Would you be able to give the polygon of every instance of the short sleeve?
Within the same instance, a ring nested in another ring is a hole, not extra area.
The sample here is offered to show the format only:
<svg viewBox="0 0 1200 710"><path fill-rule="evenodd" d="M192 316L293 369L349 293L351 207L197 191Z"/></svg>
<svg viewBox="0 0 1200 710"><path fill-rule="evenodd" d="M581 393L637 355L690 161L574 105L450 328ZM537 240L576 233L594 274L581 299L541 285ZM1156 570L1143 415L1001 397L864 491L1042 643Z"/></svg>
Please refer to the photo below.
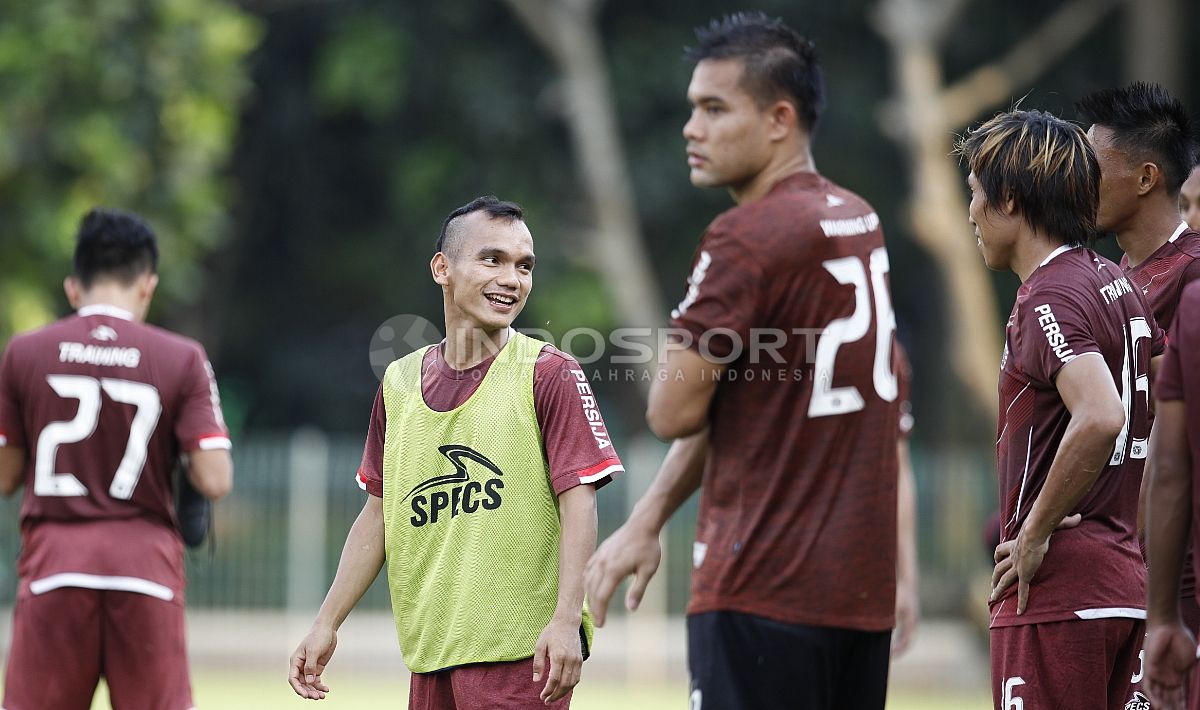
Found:
<svg viewBox="0 0 1200 710"><path fill-rule="evenodd" d="M180 412L175 425L175 435L182 451L187 452L198 450L231 449L231 442L221 408L219 393L214 372L202 347L196 344L192 359L184 376L183 398Z"/></svg>
<svg viewBox="0 0 1200 710"><path fill-rule="evenodd" d="M1052 386L1058 373L1064 365L1084 354L1101 352L1090 324L1097 316L1089 317L1088 309L1079 300L1077 294L1060 289L1043 288L1030 295L1021 306L1019 327L1021 345L1019 365L1024 372L1047 386Z"/></svg>
<svg viewBox="0 0 1200 710"><path fill-rule="evenodd" d="M583 369L568 355L548 346L539 358L535 369L534 388L535 410L542 436L544 451L550 470L551 485L557 496L580 484L594 484L598 489L624 471L601 413L592 385Z"/></svg>
<svg viewBox="0 0 1200 710"><path fill-rule="evenodd" d="M373 406L362 458L356 477L359 487L376 497L383 497L383 460L384 440L386 429L386 413L383 401L383 389L381 385L377 393Z"/></svg>
<svg viewBox="0 0 1200 710"><path fill-rule="evenodd" d="M0 359L0 446L8 446L16 448L27 448L26 445L18 385L18 377L12 342Z"/></svg>
<svg viewBox="0 0 1200 710"><path fill-rule="evenodd" d="M761 270L732 236L714 225L703 238L689 277L684 298L671 313L673 327L688 331L692 338L691 344L703 355L710 355L718 359L728 357L748 342L751 327L758 322L759 301L764 278Z"/></svg>

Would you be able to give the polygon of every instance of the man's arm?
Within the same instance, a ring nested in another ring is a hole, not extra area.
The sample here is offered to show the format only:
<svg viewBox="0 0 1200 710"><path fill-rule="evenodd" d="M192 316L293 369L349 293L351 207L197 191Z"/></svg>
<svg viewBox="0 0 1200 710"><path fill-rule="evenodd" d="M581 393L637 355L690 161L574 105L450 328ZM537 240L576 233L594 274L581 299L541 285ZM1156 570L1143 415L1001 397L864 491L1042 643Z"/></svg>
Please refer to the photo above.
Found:
<svg viewBox="0 0 1200 710"><path fill-rule="evenodd" d="M10 496L19 488L23 481L23 474L25 463L25 451L21 448L6 446L0 446L0 495Z"/></svg>
<svg viewBox="0 0 1200 710"><path fill-rule="evenodd" d="M540 696L544 702L554 702L562 697L579 683L583 659L580 636L584 598L583 574L587 561L595 549L597 536L596 492L594 486L585 484L573 487L559 495L560 531L559 581L557 605L553 617L540 635L536 647L533 666L533 681L540 681L548 659L549 669L545 686Z"/></svg>
<svg viewBox="0 0 1200 710"><path fill-rule="evenodd" d="M668 353L662 376L656 379L651 388L646 416L648 425L655 435L664 440L671 440L693 435L706 427L709 407L717 385L728 366L710 363L694 349L671 348Z"/></svg>
<svg viewBox="0 0 1200 710"><path fill-rule="evenodd" d="M633 611L639 605L648 583L655 573L661 558L659 535L669 517L700 487L709 444L708 433L706 429L673 443L653 483L635 506L628 520L603 543L588 563L585 575L585 588L597 626L603 626L611 597L618 584L631 574L636 576L626 596L626 607Z"/></svg>
<svg viewBox="0 0 1200 710"><path fill-rule="evenodd" d="M897 543L896 627L892 643L892 656L899 656L909 648L919 619L919 573L917 556L916 513L916 499L915 480L907 438L901 437L897 444L899 471L897 491Z"/></svg>
<svg viewBox="0 0 1200 710"><path fill-rule="evenodd" d="M1179 587L1190 528L1192 492L1192 475L1186 428L1186 406L1182 400L1159 401L1150 451L1153 476L1148 488L1147 522L1149 526L1148 549L1150 559L1147 618L1146 665L1147 684L1157 707L1169 706L1182 700L1182 686L1195 659L1195 643L1181 618Z"/></svg>
<svg viewBox="0 0 1200 710"><path fill-rule="evenodd" d="M229 451L224 449L212 449L210 450L197 450L189 453L186 469L188 479L196 490L209 500L217 500L230 493L233 483L233 463Z"/></svg>
<svg viewBox="0 0 1200 710"><path fill-rule="evenodd" d="M336 633L350 612L377 577L385 559L382 498L369 494L362 510L349 531L333 583L306 638L301 642L291 659L288 679L295 692L303 698L321 700L330 689L321 681L321 676L335 649L337 641Z"/></svg>
<svg viewBox="0 0 1200 710"><path fill-rule="evenodd" d="M991 598L996 600L1014 581L1018 583L1017 614L1023 613L1028 603L1029 587L1047 551L1050 536L1090 489L1111 456L1115 441L1125 423L1126 414L1106 363L1101 357L1089 354L1075 358L1060 369L1055 383L1071 417L1044 484L1015 540L1002 543L997 549Z"/></svg>

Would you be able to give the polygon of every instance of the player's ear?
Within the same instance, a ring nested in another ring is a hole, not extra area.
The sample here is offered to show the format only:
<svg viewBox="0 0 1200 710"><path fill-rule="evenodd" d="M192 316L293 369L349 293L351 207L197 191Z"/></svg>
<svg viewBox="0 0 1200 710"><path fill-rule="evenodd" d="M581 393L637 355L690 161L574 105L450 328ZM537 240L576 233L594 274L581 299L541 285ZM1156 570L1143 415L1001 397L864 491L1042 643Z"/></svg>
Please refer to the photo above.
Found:
<svg viewBox="0 0 1200 710"><path fill-rule="evenodd" d="M154 294L160 279L156 273L149 273L141 282L140 295L145 303L148 305Z"/></svg>
<svg viewBox="0 0 1200 710"><path fill-rule="evenodd" d="M768 137L773 140L782 140L793 130L799 129L799 120L796 108L790 101L780 100L772 104L767 111L769 122Z"/></svg>
<svg viewBox="0 0 1200 710"><path fill-rule="evenodd" d="M448 284L449 278L449 260L445 253L439 252L435 254L430 263L431 272L435 283L444 286Z"/></svg>
<svg viewBox="0 0 1200 710"><path fill-rule="evenodd" d="M1014 215L1017 211L1017 206L1015 198L1013 194L1009 193L1006 197L1001 206L1005 215L1010 216Z"/></svg>
<svg viewBox="0 0 1200 710"><path fill-rule="evenodd" d="M1140 167L1138 175L1138 196L1148 194L1162 179L1162 174L1161 170L1157 164L1150 162L1145 162Z"/></svg>
<svg viewBox="0 0 1200 710"><path fill-rule="evenodd" d="M68 302L72 309L77 310L81 307L82 297L82 290L81 285L75 276L71 275L64 278L63 286Z"/></svg>

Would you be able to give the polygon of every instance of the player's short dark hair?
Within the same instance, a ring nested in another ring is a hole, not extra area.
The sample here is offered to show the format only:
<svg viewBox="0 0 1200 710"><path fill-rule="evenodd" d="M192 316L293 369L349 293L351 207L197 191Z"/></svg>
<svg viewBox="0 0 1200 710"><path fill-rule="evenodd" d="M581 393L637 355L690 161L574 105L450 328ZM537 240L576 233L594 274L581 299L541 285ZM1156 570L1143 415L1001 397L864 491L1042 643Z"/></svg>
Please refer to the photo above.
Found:
<svg viewBox="0 0 1200 710"><path fill-rule="evenodd" d="M1026 224L1072 246L1091 244L1097 231L1096 220L1099 202L1100 170L1097 159L1084 131L1077 125L1044 112L1016 110L996 116L959 139L954 149L967 163L983 190L988 209L996 209L1011 197Z"/></svg>
<svg viewBox="0 0 1200 710"><path fill-rule="evenodd" d="M492 219L500 219L508 221L524 221L523 209L515 202L499 200L495 195L484 195L476 198L470 202L452 211L444 221L436 243L435 252L444 252L449 237L449 241L454 242L455 230L450 226L457 218L479 211L483 211Z"/></svg>
<svg viewBox="0 0 1200 710"><path fill-rule="evenodd" d="M795 105L801 124L810 134L814 133L826 102L824 78L814 43L795 32L779 18L772 18L760 11L734 13L695 29L697 45L685 49L685 58L694 64L704 60L739 59L743 65L742 86L762 107L782 98L789 100Z"/></svg>
<svg viewBox="0 0 1200 710"><path fill-rule="evenodd" d="M156 237L149 225L135 214L114 209L94 208L82 218L77 234L74 258L74 275L85 289L100 279L113 279L124 285L129 285L142 274L156 272L159 254Z"/></svg>
<svg viewBox="0 0 1200 710"><path fill-rule="evenodd" d="M1169 195L1176 196L1198 159L1194 122L1184 105L1158 84L1147 82L1135 82L1125 87L1105 89L1090 94L1077 102L1077 109L1087 123L1102 126L1112 130L1114 144L1128 153L1134 160L1154 162L1162 171Z"/></svg>

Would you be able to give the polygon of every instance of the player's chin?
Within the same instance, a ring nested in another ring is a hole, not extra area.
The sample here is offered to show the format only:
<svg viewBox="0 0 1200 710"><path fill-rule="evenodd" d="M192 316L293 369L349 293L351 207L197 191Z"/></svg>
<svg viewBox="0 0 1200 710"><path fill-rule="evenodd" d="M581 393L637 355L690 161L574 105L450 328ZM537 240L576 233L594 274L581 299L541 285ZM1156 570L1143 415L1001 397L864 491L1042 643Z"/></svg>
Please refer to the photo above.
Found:
<svg viewBox="0 0 1200 710"><path fill-rule="evenodd" d="M717 177L708 171L698 168L691 168L689 175L690 182L696 187L707 188L720 187L726 184Z"/></svg>

